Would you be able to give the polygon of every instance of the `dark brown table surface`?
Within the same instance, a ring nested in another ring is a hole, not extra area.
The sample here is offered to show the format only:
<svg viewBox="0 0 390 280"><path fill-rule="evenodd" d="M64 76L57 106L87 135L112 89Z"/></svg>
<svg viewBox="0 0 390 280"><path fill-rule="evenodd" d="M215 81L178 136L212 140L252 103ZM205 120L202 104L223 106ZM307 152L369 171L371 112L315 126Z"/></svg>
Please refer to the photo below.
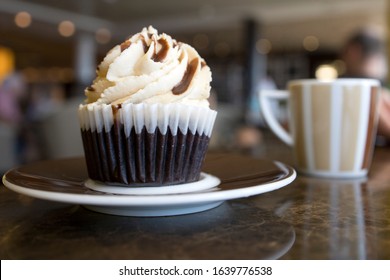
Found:
<svg viewBox="0 0 390 280"><path fill-rule="evenodd" d="M89 211L81 206L35 199L13 192L0 185L0 259L7 259L390 259L390 148L382 148L376 147L373 162L368 178L352 180L338 180L322 179L299 175L293 183L281 189L253 197L227 201L217 208L200 213L168 217L128 217L107 215ZM276 160L292 165L292 153L286 146L273 138L266 138L254 157Z"/></svg>

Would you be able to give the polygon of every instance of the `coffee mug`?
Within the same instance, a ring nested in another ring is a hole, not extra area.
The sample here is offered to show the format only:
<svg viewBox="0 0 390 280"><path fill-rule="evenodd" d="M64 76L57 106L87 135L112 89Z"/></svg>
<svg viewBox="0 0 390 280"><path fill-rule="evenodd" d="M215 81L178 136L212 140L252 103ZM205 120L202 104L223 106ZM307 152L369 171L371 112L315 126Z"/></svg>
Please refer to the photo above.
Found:
<svg viewBox="0 0 390 280"><path fill-rule="evenodd" d="M293 80L288 83L288 91L278 91L268 90L259 92L260 104L265 121L276 135L287 144L293 147L296 168L299 172L310 175L340 178L350 178L366 176L370 167L373 151L378 119L378 107L380 92L380 82L372 79L338 79L326 81L311 79L305 80ZM288 131L278 122L270 104L270 99L287 100L287 108L289 116L288 120Z"/></svg>

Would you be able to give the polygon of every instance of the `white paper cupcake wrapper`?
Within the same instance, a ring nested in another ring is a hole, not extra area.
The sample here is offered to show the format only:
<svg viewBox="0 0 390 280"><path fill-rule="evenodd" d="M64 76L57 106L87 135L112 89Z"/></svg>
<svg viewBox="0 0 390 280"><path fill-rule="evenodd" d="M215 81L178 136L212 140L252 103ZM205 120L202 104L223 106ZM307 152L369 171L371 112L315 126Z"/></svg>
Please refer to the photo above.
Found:
<svg viewBox="0 0 390 280"><path fill-rule="evenodd" d="M79 110L79 118L81 129L100 132L104 129L106 132L110 130L115 121L120 121L124 126L126 136L129 136L132 128L135 128L136 133L140 133L144 127L147 129L148 133L153 133L158 126L161 133L166 134L168 127L170 128L173 135L176 135L178 129L185 134L190 130L194 135L196 131L200 135L204 134L210 138L213 126L216 118L217 112L208 108L193 106L189 106L181 104L144 104L125 104L120 109L115 109L110 105L80 105Z"/></svg>

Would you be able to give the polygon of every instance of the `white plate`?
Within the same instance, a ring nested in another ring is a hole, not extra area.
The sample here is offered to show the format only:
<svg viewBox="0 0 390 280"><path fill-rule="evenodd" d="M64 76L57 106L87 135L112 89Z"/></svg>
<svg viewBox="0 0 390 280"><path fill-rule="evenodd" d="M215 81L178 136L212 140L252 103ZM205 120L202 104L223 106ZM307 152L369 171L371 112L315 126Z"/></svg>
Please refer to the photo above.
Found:
<svg viewBox="0 0 390 280"><path fill-rule="evenodd" d="M246 162L249 165L245 168L245 157L232 158L216 156L210 159L209 164L205 164L209 171L214 169L222 183L217 187L213 187L218 180L215 176L205 173L200 181L192 184L201 184L206 176L210 181L209 188L200 189L194 192L155 194L114 194L91 190L84 185L86 179L86 172L83 159L68 159L47 161L35 163L10 170L3 176L3 182L6 187L18 193L41 199L82 205L91 210L108 214L131 216L164 216L185 214L203 211L216 207L225 201L257 195L281 188L291 183L297 177L294 169L282 163L260 160L258 168L269 168L265 170L256 170L256 160L251 159ZM229 159L233 160L228 168L220 165L229 161ZM237 170L237 176L230 170ZM233 164L237 164L237 169Z"/></svg>
<svg viewBox="0 0 390 280"><path fill-rule="evenodd" d="M202 172L199 181L190 183L186 183L175 185L162 186L154 187L128 187L121 185L108 185L98 181L87 179L84 184L89 189L110 194L133 195L162 195L171 194L190 193L202 191L208 189L210 189L219 185L221 181L216 177L206 173Z"/></svg>

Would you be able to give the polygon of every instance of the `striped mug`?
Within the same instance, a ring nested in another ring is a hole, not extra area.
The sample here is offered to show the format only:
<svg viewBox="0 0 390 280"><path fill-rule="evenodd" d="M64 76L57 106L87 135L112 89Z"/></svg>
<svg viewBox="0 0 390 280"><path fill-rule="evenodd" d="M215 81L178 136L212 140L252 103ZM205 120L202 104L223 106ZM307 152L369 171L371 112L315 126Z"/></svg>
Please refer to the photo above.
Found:
<svg viewBox="0 0 390 280"><path fill-rule="evenodd" d="M328 81L311 79L289 81L288 86L288 91L263 91L259 93L260 104L264 118L271 129L282 141L293 147L296 168L299 172L310 175L327 177L344 178L365 177L368 172L372 157L378 119L378 105L380 93L380 82L372 79L355 79L337 79ZM271 99L283 100L287 99L287 108L289 115L288 131L278 122L270 104Z"/></svg>

